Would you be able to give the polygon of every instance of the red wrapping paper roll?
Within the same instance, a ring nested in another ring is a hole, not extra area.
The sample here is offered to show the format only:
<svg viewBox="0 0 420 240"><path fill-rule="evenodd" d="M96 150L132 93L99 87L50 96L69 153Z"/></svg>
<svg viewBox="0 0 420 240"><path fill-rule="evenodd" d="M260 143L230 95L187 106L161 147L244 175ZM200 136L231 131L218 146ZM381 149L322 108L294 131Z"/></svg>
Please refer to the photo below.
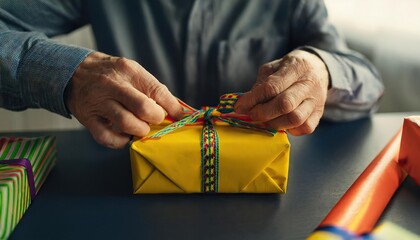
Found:
<svg viewBox="0 0 420 240"><path fill-rule="evenodd" d="M420 152L419 148L420 138L420 116L412 116L404 119L403 132L402 134L401 145L399 164L406 170L411 178L420 186Z"/></svg>
<svg viewBox="0 0 420 240"><path fill-rule="evenodd" d="M401 139L401 129L375 158L348 190L330 212L322 222L319 227L332 226L346 230L353 234L358 235L371 232L377 221L393 195L407 175L398 164L398 158Z"/></svg>

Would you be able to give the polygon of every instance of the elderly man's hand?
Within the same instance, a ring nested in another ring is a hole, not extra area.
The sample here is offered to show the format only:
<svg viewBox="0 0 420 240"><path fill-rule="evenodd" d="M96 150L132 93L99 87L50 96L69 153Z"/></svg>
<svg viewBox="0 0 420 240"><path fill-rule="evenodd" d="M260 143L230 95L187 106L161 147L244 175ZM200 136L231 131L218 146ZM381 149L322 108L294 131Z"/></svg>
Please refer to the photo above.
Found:
<svg viewBox="0 0 420 240"><path fill-rule="evenodd" d="M167 88L141 66L137 62L123 58L114 57L98 52L94 52L85 59L76 70L66 91L68 109L83 125L87 127L96 141L101 144L111 148L123 148L129 141L131 135L142 136L146 135L150 129L149 124L158 124L162 122L166 113L175 118L180 118L182 114L182 107L174 96L169 92Z"/></svg>
<svg viewBox="0 0 420 240"><path fill-rule="evenodd" d="M329 75L326 67L322 60L317 56L311 53L296 49L281 59L265 64L261 66L257 77L257 81L251 90L243 95L234 106L237 113L249 114L253 120L264 122L268 126L278 130L282 129L286 129L293 135L302 135L312 133L318 124L323 114L329 83Z"/></svg>

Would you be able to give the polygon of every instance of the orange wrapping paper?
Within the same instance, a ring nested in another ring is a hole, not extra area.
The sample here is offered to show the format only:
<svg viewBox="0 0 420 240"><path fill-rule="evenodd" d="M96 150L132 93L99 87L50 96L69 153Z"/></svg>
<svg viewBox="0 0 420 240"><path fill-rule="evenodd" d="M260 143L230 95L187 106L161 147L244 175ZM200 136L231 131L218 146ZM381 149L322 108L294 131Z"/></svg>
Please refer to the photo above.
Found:
<svg viewBox="0 0 420 240"><path fill-rule="evenodd" d="M400 157L399 162L402 167L406 170L411 178L420 186L420 150L419 146L420 140L420 116L412 116L404 119L403 131L402 135Z"/></svg>
<svg viewBox="0 0 420 240"><path fill-rule="evenodd" d="M327 226L332 226L346 230L354 234L358 235L371 232L376 223L383 211L395 192L407 175L398 164L398 157L402 131L400 130L385 147L375 158L348 190L321 223L320 228Z"/></svg>

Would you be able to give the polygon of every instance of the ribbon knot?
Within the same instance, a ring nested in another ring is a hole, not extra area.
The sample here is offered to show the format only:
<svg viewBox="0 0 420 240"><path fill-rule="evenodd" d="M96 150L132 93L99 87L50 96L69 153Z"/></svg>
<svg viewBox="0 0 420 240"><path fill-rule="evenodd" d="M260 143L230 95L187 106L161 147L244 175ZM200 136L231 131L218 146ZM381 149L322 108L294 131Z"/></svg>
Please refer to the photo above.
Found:
<svg viewBox="0 0 420 240"><path fill-rule="evenodd" d="M221 113L215 108L211 108L211 107L206 110L205 111L203 115L203 117L204 121L208 122L212 122L212 119L216 117L220 117L221 115Z"/></svg>
<svg viewBox="0 0 420 240"><path fill-rule="evenodd" d="M218 182L219 150L219 140L217 132L214 126L216 122L221 122L226 123L231 126L264 132L273 135L277 133L276 130L267 128L251 122L249 120L246 116L234 113L234 105L239 98L241 94L237 93L229 93L221 96L219 104L216 108L208 107L198 110L192 108L184 103L181 102L186 110L187 116L182 119L171 124L150 136L142 139L144 141L151 139L157 139L186 125L196 124L199 120L203 121L201 144L202 188L202 192L218 192Z"/></svg>

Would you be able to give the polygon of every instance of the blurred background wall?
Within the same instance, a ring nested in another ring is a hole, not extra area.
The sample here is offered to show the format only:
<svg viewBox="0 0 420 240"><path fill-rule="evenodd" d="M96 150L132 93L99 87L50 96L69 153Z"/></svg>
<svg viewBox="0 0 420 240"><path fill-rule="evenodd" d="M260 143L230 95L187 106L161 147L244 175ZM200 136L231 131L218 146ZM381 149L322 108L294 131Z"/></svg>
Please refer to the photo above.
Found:
<svg viewBox="0 0 420 240"><path fill-rule="evenodd" d="M342 34L350 47L360 52L370 59L377 68L381 74L386 87L386 91L381 103L380 111L384 112L407 111L420 111L420 105L420 0L325 0L331 20Z"/></svg>
<svg viewBox="0 0 420 240"><path fill-rule="evenodd" d="M386 87L386 92L381 102L380 112L420 111L420 0L414 0L325 0L330 16L331 21L336 25L340 33L344 36L350 47L360 52L370 59L380 72ZM40 109L31 109L21 112L12 112L0 108L0 131L22 131L53 129L76 129L82 127L76 119L68 119ZM94 40L89 26L65 36L56 37L57 40L67 43L95 49Z"/></svg>

